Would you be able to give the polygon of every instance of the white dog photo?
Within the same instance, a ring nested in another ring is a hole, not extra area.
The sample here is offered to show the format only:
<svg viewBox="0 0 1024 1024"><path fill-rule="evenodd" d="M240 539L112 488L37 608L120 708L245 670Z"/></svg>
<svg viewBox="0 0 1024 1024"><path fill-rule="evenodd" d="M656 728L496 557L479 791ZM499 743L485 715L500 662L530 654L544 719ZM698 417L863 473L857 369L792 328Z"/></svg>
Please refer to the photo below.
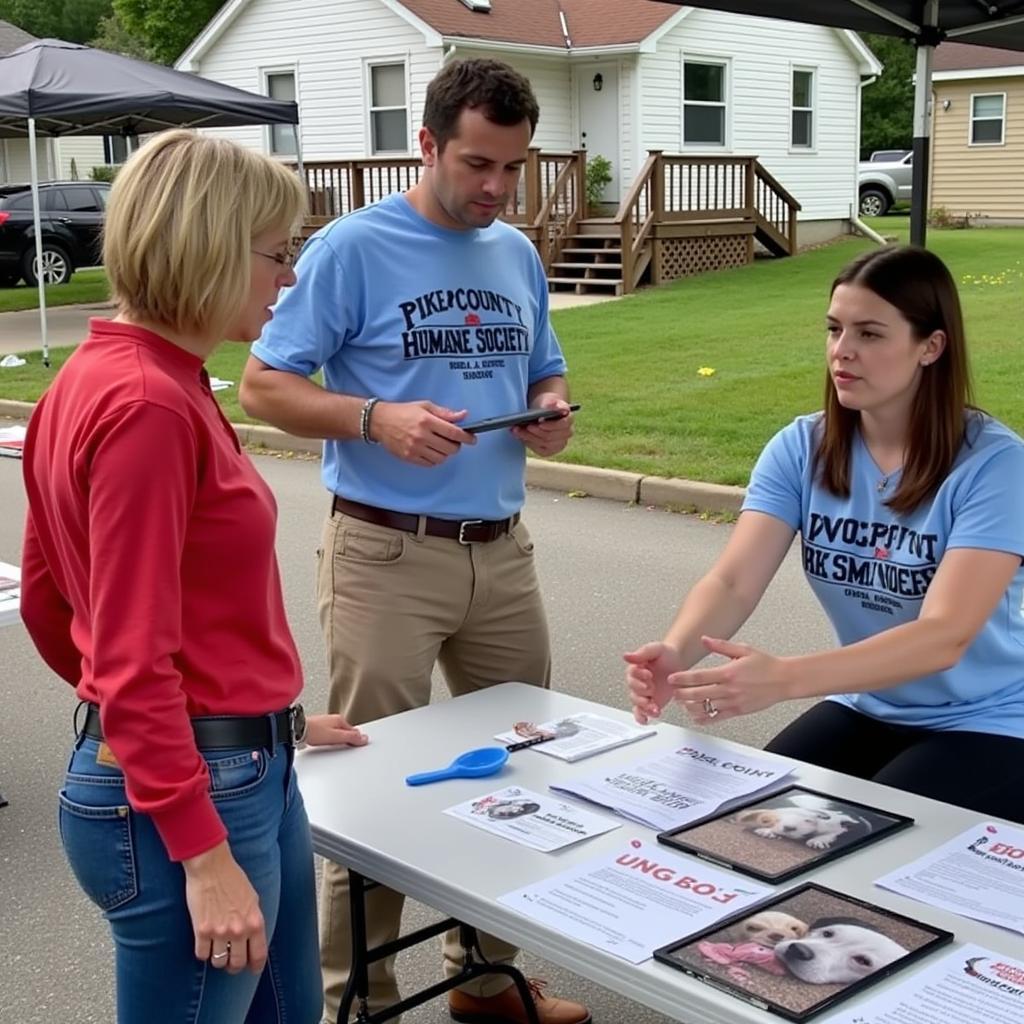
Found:
<svg viewBox="0 0 1024 1024"><path fill-rule="evenodd" d="M840 983L848 984L859 980L896 961L908 953L907 949L889 937L853 918L825 918L814 922L804 937L780 942L775 948L776 955L797 978L813 984Z"/></svg>
<svg viewBox="0 0 1024 1024"><path fill-rule="evenodd" d="M758 835L770 839L785 838L803 842L810 848L816 850L827 850L841 837L854 830L861 834L871 831L871 823L865 818L852 816L846 812L832 808L826 801L809 794L795 794L790 802L799 806L749 809L738 814L735 818L736 823Z"/></svg>

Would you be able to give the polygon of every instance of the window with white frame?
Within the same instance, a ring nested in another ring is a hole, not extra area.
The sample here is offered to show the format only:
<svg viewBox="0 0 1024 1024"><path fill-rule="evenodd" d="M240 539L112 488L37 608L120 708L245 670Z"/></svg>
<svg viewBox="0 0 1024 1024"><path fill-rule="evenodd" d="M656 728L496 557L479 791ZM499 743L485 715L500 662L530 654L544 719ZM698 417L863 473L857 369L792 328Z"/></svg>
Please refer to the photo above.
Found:
<svg viewBox="0 0 1024 1024"><path fill-rule="evenodd" d="M134 135L125 136L121 135L110 135L102 137L104 152L104 163L110 165L119 165L125 163L129 155L139 147L138 137Z"/></svg>
<svg viewBox="0 0 1024 1024"><path fill-rule="evenodd" d="M1002 144L1004 140L1006 93L1001 93L971 95L971 104L970 144L974 145L981 144Z"/></svg>
<svg viewBox="0 0 1024 1024"><path fill-rule="evenodd" d="M709 145L724 146L726 142L726 63L698 60L685 60L683 79L684 104L683 119L683 140L686 145Z"/></svg>
<svg viewBox="0 0 1024 1024"><path fill-rule="evenodd" d="M267 72L266 77L266 90L269 97L275 100L295 102L296 98L296 83L294 71ZM292 156L297 155L296 126L291 124L275 124L270 126L269 135L270 152L275 155Z"/></svg>
<svg viewBox="0 0 1024 1024"><path fill-rule="evenodd" d="M375 155L391 152L407 153L409 149L408 113L405 63L370 64L369 72L371 153Z"/></svg>
<svg viewBox="0 0 1024 1024"><path fill-rule="evenodd" d="M796 148L813 148L814 142L814 71L809 69L793 69L792 76L791 147Z"/></svg>

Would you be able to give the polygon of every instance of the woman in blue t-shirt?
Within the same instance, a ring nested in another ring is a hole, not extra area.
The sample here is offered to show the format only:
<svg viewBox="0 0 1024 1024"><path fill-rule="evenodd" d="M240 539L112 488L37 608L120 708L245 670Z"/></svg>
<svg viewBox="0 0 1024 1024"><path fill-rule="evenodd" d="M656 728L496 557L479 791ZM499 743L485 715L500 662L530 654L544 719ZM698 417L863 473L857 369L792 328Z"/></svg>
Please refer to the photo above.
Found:
<svg viewBox="0 0 1024 1024"><path fill-rule="evenodd" d="M834 281L827 320L825 410L796 420L771 439L755 466L741 516L721 557L688 595L665 639L626 654L628 688L638 722L658 717L669 700L681 702L696 723L756 712L789 699L827 697L798 718L767 746L772 752L1024 823L1024 440L972 405L963 323L955 284L940 258L922 248L892 247L863 253ZM801 538L805 574L837 633L839 648L784 658L728 640L750 616L783 560L797 531ZM709 651L731 659L719 668L691 669Z"/></svg>

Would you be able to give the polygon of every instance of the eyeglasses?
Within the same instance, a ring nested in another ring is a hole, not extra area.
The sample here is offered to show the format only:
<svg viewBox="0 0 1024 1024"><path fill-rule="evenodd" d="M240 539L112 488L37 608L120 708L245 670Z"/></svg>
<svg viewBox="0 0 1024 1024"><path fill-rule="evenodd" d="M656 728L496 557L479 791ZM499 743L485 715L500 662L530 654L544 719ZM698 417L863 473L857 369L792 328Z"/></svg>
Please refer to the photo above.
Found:
<svg viewBox="0 0 1024 1024"><path fill-rule="evenodd" d="M293 267L297 257L297 251L290 249L283 253L269 253L256 250L251 250L252 253L273 261L282 267L289 268Z"/></svg>

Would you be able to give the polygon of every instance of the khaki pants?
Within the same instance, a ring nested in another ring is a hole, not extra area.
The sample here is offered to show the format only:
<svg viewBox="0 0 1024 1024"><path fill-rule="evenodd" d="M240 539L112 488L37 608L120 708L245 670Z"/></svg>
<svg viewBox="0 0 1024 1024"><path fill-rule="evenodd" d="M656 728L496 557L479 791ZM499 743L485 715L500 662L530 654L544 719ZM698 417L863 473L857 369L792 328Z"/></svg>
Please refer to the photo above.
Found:
<svg viewBox="0 0 1024 1024"><path fill-rule="evenodd" d="M487 544L460 545L457 541L383 528L342 514L333 514L325 525L319 560L318 593L319 615L326 642L331 686L329 708L357 725L429 703L433 664L439 663L453 697L510 680L550 685L550 643L528 532L521 521L510 534ZM325 1020L335 1021L352 957L347 871L330 861L324 865L320 910L321 951L325 996ZM366 896L368 946L373 947L398 937L404 895L378 886ZM370 1006L373 1011L399 1000L393 957L369 966ZM496 938L480 934L482 952L492 962L509 963L518 950ZM456 974L464 959L456 930L444 937L444 964L447 977ZM506 977L484 977L464 986L475 995L492 996L508 985Z"/></svg>

